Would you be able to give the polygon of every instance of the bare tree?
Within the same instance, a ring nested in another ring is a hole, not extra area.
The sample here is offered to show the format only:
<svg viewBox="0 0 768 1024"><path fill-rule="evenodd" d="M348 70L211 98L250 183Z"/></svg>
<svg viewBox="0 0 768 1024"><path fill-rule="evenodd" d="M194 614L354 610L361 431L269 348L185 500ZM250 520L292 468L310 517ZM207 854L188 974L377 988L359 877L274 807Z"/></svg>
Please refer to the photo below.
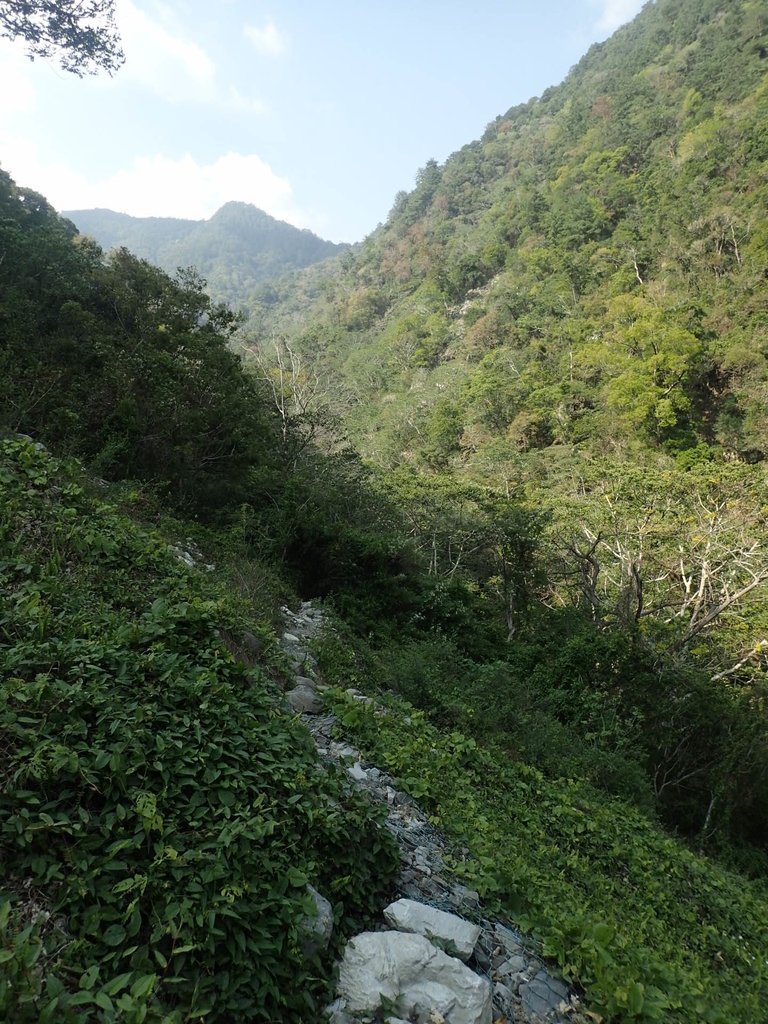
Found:
<svg viewBox="0 0 768 1024"><path fill-rule="evenodd" d="M753 498L739 492L737 481L734 495L723 496L723 489L668 493L651 485L646 494L617 495L619 488L601 494L599 522L583 525L579 535L565 544L564 579L579 603L586 605L594 621L618 621L630 628L650 618L675 633L664 649L667 656L677 658L696 640L709 630L730 611L743 605L749 595L768 582L768 548L764 542ZM766 642L756 640L729 667L718 671L713 678L723 678L757 662L765 654Z"/></svg>

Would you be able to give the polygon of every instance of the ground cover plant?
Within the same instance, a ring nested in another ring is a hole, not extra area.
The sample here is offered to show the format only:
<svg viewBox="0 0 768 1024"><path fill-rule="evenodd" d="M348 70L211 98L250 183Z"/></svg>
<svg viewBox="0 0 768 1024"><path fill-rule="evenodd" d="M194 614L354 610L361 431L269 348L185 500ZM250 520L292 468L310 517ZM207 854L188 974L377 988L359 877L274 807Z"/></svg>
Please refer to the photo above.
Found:
<svg viewBox="0 0 768 1024"><path fill-rule="evenodd" d="M567 976L584 989L588 1007L597 1020L723 1024L767 1021L768 893L762 883L752 883L689 851L628 804L610 798L584 783L571 779L548 780L538 769L507 757L502 749L479 745L471 736L434 728L424 713L398 698L384 697L385 711L373 709L337 690L333 704L345 730L373 762L384 767L431 812L431 820L455 841L458 852L452 866L492 904L540 941L544 953L554 958ZM332 644L323 657L327 673L334 673ZM352 677L335 662L337 679L347 686Z"/></svg>
<svg viewBox="0 0 768 1024"><path fill-rule="evenodd" d="M341 934L362 920L396 867L391 841L378 831L372 810L317 762L309 735L281 709L265 665L247 668L223 645L222 630L237 638L245 627L240 605L219 591L204 570L188 569L159 534L141 529L113 507L89 494L80 476L25 439L0 441L0 662L1 666L0 845L4 874L0 908L0 1014L5 1020L86 1022L312 1020L327 986L328 966L302 951L302 937L313 908L306 884L313 882L332 899Z"/></svg>

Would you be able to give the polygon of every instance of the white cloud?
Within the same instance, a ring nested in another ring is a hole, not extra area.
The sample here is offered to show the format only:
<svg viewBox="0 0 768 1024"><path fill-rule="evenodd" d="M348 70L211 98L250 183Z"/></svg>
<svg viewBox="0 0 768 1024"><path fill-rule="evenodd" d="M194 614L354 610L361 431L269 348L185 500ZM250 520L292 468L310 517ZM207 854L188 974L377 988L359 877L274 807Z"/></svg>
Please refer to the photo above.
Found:
<svg viewBox="0 0 768 1024"><path fill-rule="evenodd" d="M268 104L262 99L258 97L249 97L242 94L235 86L231 87L226 101L226 105L231 108L237 110L260 115L266 113L269 109Z"/></svg>
<svg viewBox="0 0 768 1024"><path fill-rule="evenodd" d="M93 181L65 166L47 160L29 144L0 139L3 149L3 166L18 183L39 191L59 210L103 207L137 216L165 216L198 219L208 218L227 201L236 200L251 203L275 217L301 227L307 226L308 218L297 206L289 180L275 173L269 165L257 155L231 152L207 164L197 162L190 154L176 159L161 154L135 159L130 167L118 171L105 179Z"/></svg>
<svg viewBox="0 0 768 1024"><path fill-rule="evenodd" d="M18 114L26 114L32 111L36 104L36 92L29 73L33 68L28 58L22 57L20 48L9 41L0 40L0 94L2 98L3 114L7 116Z"/></svg>
<svg viewBox="0 0 768 1024"><path fill-rule="evenodd" d="M644 4L645 0L593 0L594 4L601 10L596 26L598 30L602 32L611 33L634 17L640 10Z"/></svg>
<svg viewBox="0 0 768 1024"><path fill-rule="evenodd" d="M125 64L113 81L119 84L127 80L139 84L171 102L208 100L214 97L216 70L214 63L205 50L196 43L170 31L128 0L117 0L117 21L126 57Z"/></svg>
<svg viewBox="0 0 768 1024"><path fill-rule="evenodd" d="M267 56L279 56L286 51L288 43L287 37L277 28L273 21L269 20L263 28L258 28L254 26L246 26L243 31L247 38L251 41L258 52Z"/></svg>

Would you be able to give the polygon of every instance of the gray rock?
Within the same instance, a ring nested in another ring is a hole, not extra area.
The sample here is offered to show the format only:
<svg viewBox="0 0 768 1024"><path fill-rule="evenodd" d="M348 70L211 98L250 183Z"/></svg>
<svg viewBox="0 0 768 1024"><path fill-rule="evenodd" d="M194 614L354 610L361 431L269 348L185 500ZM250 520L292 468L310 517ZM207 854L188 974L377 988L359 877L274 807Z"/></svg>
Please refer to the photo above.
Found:
<svg viewBox="0 0 768 1024"><path fill-rule="evenodd" d="M501 983L509 987L513 992L518 993L522 983L528 982L525 972L528 965L524 957L516 955L506 960L496 968L495 975Z"/></svg>
<svg viewBox="0 0 768 1024"><path fill-rule="evenodd" d="M347 770L348 775L356 782L364 782L368 780L368 772L361 766L359 762L356 763L348 767Z"/></svg>
<svg viewBox="0 0 768 1024"><path fill-rule="evenodd" d="M303 936L301 942L301 947L306 957L312 955L327 947L330 941L334 925L333 908L329 901L312 886L308 884L307 889L314 901L316 913L311 917L303 920L302 925Z"/></svg>
<svg viewBox="0 0 768 1024"><path fill-rule="evenodd" d="M497 923L494 932L495 939L511 954L519 953L522 949L521 936L517 933L503 925Z"/></svg>
<svg viewBox="0 0 768 1024"><path fill-rule="evenodd" d="M553 978L545 971L540 971L533 980L520 986L520 995L524 1010L530 1015L537 1015L544 1017L558 1010L561 1003L569 1000L569 991L567 987L562 981Z"/></svg>
<svg viewBox="0 0 768 1024"><path fill-rule="evenodd" d="M297 675L296 678L296 685L304 687L312 690L316 689L317 685L315 680L307 676Z"/></svg>
<svg viewBox="0 0 768 1024"><path fill-rule="evenodd" d="M286 644L295 645L299 645L299 638L295 635L289 632L285 632L283 635L283 640Z"/></svg>
<svg viewBox="0 0 768 1024"><path fill-rule="evenodd" d="M436 939L440 944L445 943L449 951L465 961L471 957L480 934L481 928L457 916L409 899L400 899L384 909L384 917L388 924L398 930Z"/></svg>
<svg viewBox="0 0 768 1024"><path fill-rule="evenodd" d="M286 693L286 699L292 708L299 713L312 714L319 714L323 709L323 704L322 700L313 689L302 686L298 686Z"/></svg>
<svg viewBox="0 0 768 1024"><path fill-rule="evenodd" d="M423 936L384 931L363 933L348 942L341 964L338 990L351 1013L375 1013L380 1007L383 998L391 1001L403 1019L415 1015L425 1019L435 1010L455 1024L491 1024L491 989L488 981L473 972L458 960L438 949Z"/></svg>
<svg viewBox="0 0 768 1024"><path fill-rule="evenodd" d="M501 983L495 983L493 990L493 1008L503 1017L514 1020L515 1012L515 1004L513 992L505 985Z"/></svg>
<svg viewBox="0 0 768 1024"><path fill-rule="evenodd" d="M360 757L360 752L354 747L346 743L332 742L330 745L330 752L333 757L337 759L344 759L351 758L359 761Z"/></svg>
<svg viewBox="0 0 768 1024"><path fill-rule="evenodd" d="M259 638L251 632L244 632L242 640L242 645L251 657L256 658L264 651L264 641Z"/></svg>
<svg viewBox="0 0 768 1024"><path fill-rule="evenodd" d="M458 907L466 907L469 909L477 909L480 905L480 897L478 893L460 884L455 884L452 886L451 899Z"/></svg>

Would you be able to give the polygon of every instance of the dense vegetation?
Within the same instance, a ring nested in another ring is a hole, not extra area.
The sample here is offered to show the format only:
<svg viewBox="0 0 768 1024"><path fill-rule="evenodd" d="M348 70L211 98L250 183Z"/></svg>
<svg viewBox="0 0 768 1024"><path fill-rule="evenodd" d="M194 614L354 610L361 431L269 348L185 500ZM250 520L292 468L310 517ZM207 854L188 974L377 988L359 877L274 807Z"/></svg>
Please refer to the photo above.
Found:
<svg viewBox="0 0 768 1024"><path fill-rule="evenodd" d="M194 266L206 281L209 294L238 308L249 309L259 285L294 268L303 268L338 254L347 247L324 240L308 230L301 230L270 216L252 205L240 202L228 202L207 220L198 221L166 217L134 217L104 209L67 211L63 214L72 220L81 232L92 237L106 250L124 247L173 275L179 267Z"/></svg>
<svg viewBox="0 0 768 1024"><path fill-rule="evenodd" d="M246 368L232 350L250 343L235 314L210 300L196 272L168 274L121 248L107 256L37 195L0 175L0 676L2 680L0 850L6 871L0 898L0 1010L13 1021L90 1021L311 1020L329 967L301 950L309 880L333 898L341 936L363 918L394 871L394 854L366 807L316 764L307 736L280 709L274 685L283 670L270 625L278 599L321 596L338 618L318 650L329 678L376 692L395 712L378 718L335 697L346 727L420 799L466 854L455 866L538 938L606 1020L732 1023L767 1019L768 784L765 466L766 301L767 17L763 5L739 0L656 0L635 22L589 53L562 85L499 119L442 167L430 162L380 230L333 265L259 287L249 327L260 332L259 360ZM184 567L172 545L197 543L214 569ZM345 441L338 417L366 460Z"/></svg>
<svg viewBox="0 0 768 1024"><path fill-rule="evenodd" d="M536 755L543 768L591 759L584 746L628 767L626 781L594 762L588 773L627 793L643 766L637 798L698 847L736 857L762 873L768 821L768 743L765 730L768 542L765 525L767 248L764 226L768 124L768 16L762 3L659 0L604 44L593 47L562 85L500 117L441 167L432 161L420 171L414 191L400 194L385 225L323 275L316 270L265 293L251 329L260 361L300 367L284 384L300 392L304 379L343 417L345 428L401 506L413 542L428 561L431 578L449 588L462 582L503 622L509 638L493 688L515 703L504 727L529 756L536 742L524 722L550 720L562 743ZM459 689L487 702L486 652L466 633L459 642L474 661ZM452 700L450 673L432 669L436 679L424 701L439 707ZM578 754L561 753L574 728L583 746Z"/></svg>
<svg viewBox="0 0 768 1024"><path fill-rule="evenodd" d="M0 663L2 667L0 839L4 872L0 912L0 1017L12 1022L65 1021L311 1020L317 1016L330 971L301 945L314 907L306 886L311 880L332 898L343 935L369 910L397 864L391 840L377 834L371 808L317 761L311 739L279 706L276 689L264 669L280 670L274 642L261 667L248 668L225 647L241 642L252 611L204 569L189 570L160 534L147 531L88 491L74 467L61 464L27 440L0 441ZM268 653L271 636L261 628Z"/></svg>
<svg viewBox="0 0 768 1024"><path fill-rule="evenodd" d="M436 728L410 705L391 700L384 715L338 691L334 707L344 724L373 761L382 764L431 811L432 820L456 840L457 852L452 867L493 904L543 941L543 950L585 988L588 1002L608 1019L722 1024L765 1020L766 891L684 850L630 806L612 800L576 778L554 784L532 766L511 759L502 744L479 744L461 731ZM361 674L335 638L328 638L321 652L325 669L341 683L370 686L370 674Z"/></svg>

